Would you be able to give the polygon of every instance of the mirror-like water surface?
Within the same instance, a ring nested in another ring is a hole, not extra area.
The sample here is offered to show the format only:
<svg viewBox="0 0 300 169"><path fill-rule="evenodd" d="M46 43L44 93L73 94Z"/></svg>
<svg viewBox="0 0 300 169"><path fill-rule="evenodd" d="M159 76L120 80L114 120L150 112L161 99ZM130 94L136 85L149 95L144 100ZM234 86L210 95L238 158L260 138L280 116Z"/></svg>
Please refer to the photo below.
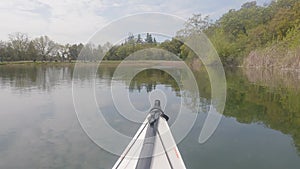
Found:
<svg viewBox="0 0 300 169"><path fill-rule="evenodd" d="M198 70L194 72L199 85L201 112L194 112L193 105L190 106L190 113L198 113L195 125L185 139L178 145L187 167L191 169L206 168L239 169L300 168L300 90L298 86L300 79L299 73L281 73L264 70L236 70L226 70L227 84L227 100L223 118L214 135L204 144L199 144L198 139L203 123L207 115L206 107L210 106L210 84L205 70ZM64 65L8 65L0 67L0 168L7 169L41 168L76 169L111 168L118 157L100 148L90 140L81 128L76 116L72 98L72 86L73 66ZM167 97L166 113L171 117L170 124L172 124L178 113L178 106L182 98L197 101L193 96L194 91L180 91L179 84L168 74L159 70L142 70L131 82L125 77L118 80L121 89L130 92L130 99L132 103L138 110L145 111L149 109L150 105L148 98L149 93L156 89L163 91ZM131 123L120 117L111 101L104 102L105 98L103 94L109 87L115 69L115 65L106 65L99 69L95 79L87 67L81 67L82 76L73 83L80 83L83 91L96 83L96 96L105 111L105 118L121 133L133 135L140 125Z"/></svg>

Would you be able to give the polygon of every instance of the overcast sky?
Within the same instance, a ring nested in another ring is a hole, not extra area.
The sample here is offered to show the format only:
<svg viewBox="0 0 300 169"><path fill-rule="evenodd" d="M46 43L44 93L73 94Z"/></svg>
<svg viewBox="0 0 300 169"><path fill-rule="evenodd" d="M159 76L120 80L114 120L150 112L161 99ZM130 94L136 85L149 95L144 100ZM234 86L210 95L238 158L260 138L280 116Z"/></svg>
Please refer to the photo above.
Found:
<svg viewBox="0 0 300 169"><path fill-rule="evenodd" d="M244 3L252 0L172 0L168 1L164 0L0 0L0 18L1 22L0 31L0 40L8 40L8 34L16 32L21 32L26 33L32 38L42 35L48 35L52 39L61 43L76 43L81 42L85 43L92 35L104 26L112 21L125 16L145 12L161 12L178 16L186 19L194 13L200 13L204 15L209 15L212 19L217 19L230 9L238 9ZM258 4L263 4L271 0L258 0Z"/></svg>

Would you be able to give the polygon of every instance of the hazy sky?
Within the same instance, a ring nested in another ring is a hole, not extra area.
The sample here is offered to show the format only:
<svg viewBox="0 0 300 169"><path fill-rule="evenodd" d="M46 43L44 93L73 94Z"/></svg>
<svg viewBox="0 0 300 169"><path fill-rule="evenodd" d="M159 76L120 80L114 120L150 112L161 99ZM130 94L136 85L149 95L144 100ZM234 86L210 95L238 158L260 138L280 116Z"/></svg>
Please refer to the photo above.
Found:
<svg viewBox="0 0 300 169"><path fill-rule="evenodd" d="M61 43L70 43L85 42L98 30L110 22L124 16L145 12L161 12L178 16L186 19L194 13L201 13L205 15L209 15L212 19L217 19L230 9L238 9L244 3L252 0L168 0L111 0L0 0L0 18L1 22L0 31L0 40L8 40L8 34L16 32L23 32L28 34L32 38L42 35L48 35L54 40ZM258 0L258 4L262 4L271 1L269 0Z"/></svg>

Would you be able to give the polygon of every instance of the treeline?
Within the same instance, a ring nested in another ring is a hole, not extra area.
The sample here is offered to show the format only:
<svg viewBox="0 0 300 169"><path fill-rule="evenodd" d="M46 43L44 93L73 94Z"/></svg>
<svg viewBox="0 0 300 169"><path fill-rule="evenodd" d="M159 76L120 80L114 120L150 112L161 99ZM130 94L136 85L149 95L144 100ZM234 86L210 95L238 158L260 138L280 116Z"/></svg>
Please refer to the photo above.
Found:
<svg viewBox="0 0 300 169"><path fill-rule="evenodd" d="M160 51L155 50L151 51L139 52L137 57L139 57L136 59L145 59L149 57L149 56L153 59L160 59L167 60L172 58L171 54L172 55L176 55L178 57L183 57L180 52L180 48L183 44L182 42L174 38L170 40L166 40L163 42L157 42L157 41L153 35L149 33L147 33L144 39L141 34L139 34L135 36L131 34L128 37L125 41L125 42L120 45L116 45L111 47L109 51L105 54L104 60L122 60L126 58L128 56L135 53L136 52L151 48L164 49ZM163 52L163 50L169 51L167 52ZM157 53L152 53L155 52Z"/></svg>
<svg viewBox="0 0 300 169"><path fill-rule="evenodd" d="M30 39L26 33L19 33L10 34L8 42L0 41L0 61L68 61L75 60L79 59L87 61L97 61L101 56L105 60L121 60L134 53L134 52L149 48L154 48L165 49L176 55L180 56L180 51L179 49L182 44L183 43L175 39L169 40L159 43L151 33L147 33L144 38L139 34L135 37L133 34L129 35L124 42L119 45L112 46L108 41L105 45L85 44L68 44L64 45L57 43L52 40L47 36L42 36L34 39ZM157 59L164 59L167 57L165 52L162 52ZM141 58L146 58L148 53L142 53ZM80 52L82 52L81 56L79 58Z"/></svg>
<svg viewBox="0 0 300 169"><path fill-rule="evenodd" d="M147 40L152 37L148 34L143 42L139 34L137 37L129 36L128 40L123 44L112 47L107 56L108 61L110 59L116 60L123 59L130 54L142 49L153 47L167 50L184 60L195 57L194 52L181 42L193 35L193 32L204 32L208 37L216 49L224 65L237 65L241 64L244 58L249 55L250 52L257 49L263 49L267 47L277 45L284 49L292 49L300 47L300 0L276 0L262 6L257 5L256 1L244 3L239 10L231 9L215 22L212 22L208 16L203 16L200 14L195 14L188 19L183 29L178 31L176 36L172 40L168 40L161 43ZM168 56L160 55L163 59L167 59Z"/></svg>
<svg viewBox="0 0 300 169"><path fill-rule="evenodd" d="M244 3L239 10L233 9L223 15L221 18L214 22L211 21L208 16L204 17L200 14L195 14L188 20L183 29L178 31L176 37L162 42L157 42L157 39L148 33L144 35L129 35L127 39L122 44L113 46L109 43L97 46L90 44L73 44L61 45L52 41L49 37L45 36L30 40L26 34L18 33L9 36L9 42L0 42L0 61L6 61L29 60L39 60L46 61L61 60L61 61L78 59L78 55L82 49L86 49L85 55L92 53L98 56L89 57L81 57L81 59L92 60L97 60L99 56L104 57L105 60L121 60L133 53L144 49L153 48L164 49L176 55L182 59L195 58L195 54L185 45L181 41L192 35L191 32L204 32L211 41L225 65L234 65L241 64L242 60L246 56L252 51L258 49L262 49L275 44L283 48L299 48L300 44L300 0L277 0L259 7L255 1ZM168 59L169 55L164 52L157 54L159 59ZM142 58L152 54L146 52L140 54Z"/></svg>
<svg viewBox="0 0 300 169"><path fill-rule="evenodd" d="M48 36L42 36L34 39L30 39L27 34L21 33L9 34L9 41L5 42L1 41L0 44L0 61L30 61L28 60L36 61L38 60L43 61L62 61L74 59L78 57L79 53L84 46L83 44L77 44L69 45L71 44L63 45L59 44L50 39Z"/></svg>
<svg viewBox="0 0 300 169"><path fill-rule="evenodd" d="M204 30L216 48L224 64L240 64L244 57L248 56L251 51L258 49L264 49L264 48L276 45L279 47L286 49L300 48L300 0L277 0L263 6L258 6L255 1L246 3L242 5L241 9L237 10L231 10L214 23Z"/></svg>

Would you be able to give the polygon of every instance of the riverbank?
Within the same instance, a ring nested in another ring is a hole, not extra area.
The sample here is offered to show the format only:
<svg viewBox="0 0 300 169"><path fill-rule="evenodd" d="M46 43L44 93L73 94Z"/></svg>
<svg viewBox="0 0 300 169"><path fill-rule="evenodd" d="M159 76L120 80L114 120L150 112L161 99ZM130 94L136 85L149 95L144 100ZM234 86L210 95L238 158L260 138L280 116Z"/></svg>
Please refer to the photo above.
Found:
<svg viewBox="0 0 300 169"><path fill-rule="evenodd" d="M159 66L163 66L178 67L183 66L182 61L174 61L154 60L142 60L134 61L130 60L126 61L116 60L109 60L111 61L103 60L105 61L101 61L101 65L115 66L120 64L121 63L127 66L136 65L143 66L156 64L154 65ZM43 61L45 62L39 61L34 62L32 61L18 61L4 62L0 62L0 66L3 65L73 65L77 64L84 65L92 65L99 64L99 62L93 61L78 61L74 60L70 62L57 62Z"/></svg>
<svg viewBox="0 0 300 169"><path fill-rule="evenodd" d="M0 65L4 65L17 64L27 64L36 63L38 62L28 61L3 61L5 62L0 62Z"/></svg>
<svg viewBox="0 0 300 169"><path fill-rule="evenodd" d="M279 45L274 45L270 47L264 48L266 49L260 49L252 51L245 59L244 57L243 67L252 68L272 68L284 70L300 70L300 47L296 48L290 48L286 46L278 44Z"/></svg>
<svg viewBox="0 0 300 169"><path fill-rule="evenodd" d="M92 62L88 61L88 62L72 60L70 63L69 61L63 62L45 61L35 61L37 62L31 61L8 61L0 62L0 66L3 65L12 65L29 64L37 64L54 65L67 65L79 63L88 63L86 64L90 63L95 64L99 62ZM121 63L121 61L101 61L107 64L117 64Z"/></svg>
<svg viewBox="0 0 300 169"><path fill-rule="evenodd" d="M55 62L51 61L53 62L47 61L35 61L37 62L31 61L3 61L5 62L0 62L0 65L13 65L28 64L54 64L52 65L57 64L61 64L59 65L64 64L72 64L76 62L71 61L73 62Z"/></svg>

